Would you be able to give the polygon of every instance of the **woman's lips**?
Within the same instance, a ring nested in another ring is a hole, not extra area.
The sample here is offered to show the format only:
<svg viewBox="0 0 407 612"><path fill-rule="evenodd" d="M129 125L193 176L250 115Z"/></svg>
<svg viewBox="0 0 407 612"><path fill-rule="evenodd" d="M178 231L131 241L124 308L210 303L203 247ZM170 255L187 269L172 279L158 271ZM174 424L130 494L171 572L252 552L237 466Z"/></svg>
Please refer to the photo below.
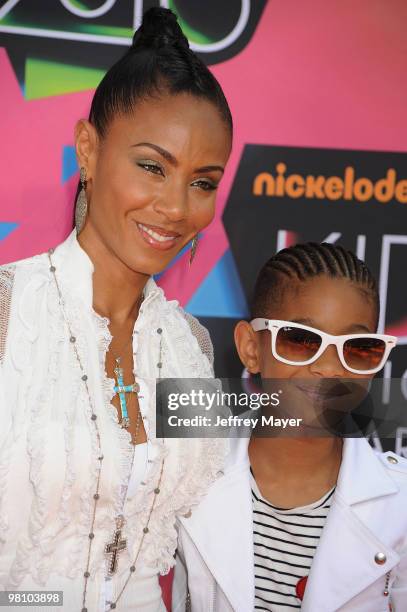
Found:
<svg viewBox="0 0 407 612"><path fill-rule="evenodd" d="M158 250L168 250L172 248L180 236L180 234L173 232L169 232L156 226L147 225L142 223L136 222L137 227L144 241L152 247Z"/></svg>

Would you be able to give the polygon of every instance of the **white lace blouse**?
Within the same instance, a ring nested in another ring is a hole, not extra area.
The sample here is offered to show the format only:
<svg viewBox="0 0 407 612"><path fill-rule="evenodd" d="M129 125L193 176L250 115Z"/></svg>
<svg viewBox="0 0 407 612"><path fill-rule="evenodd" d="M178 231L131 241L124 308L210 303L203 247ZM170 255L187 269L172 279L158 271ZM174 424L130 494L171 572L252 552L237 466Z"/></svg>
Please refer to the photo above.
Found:
<svg viewBox="0 0 407 612"><path fill-rule="evenodd" d="M0 589L39 590L63 590L65 612L81 611L89 529L91 525L98 452L95 430L91 427L89 402L63 316L47 255L43 254L0 269ZM146 523L163 458L164 468L160 489L135 571L116 608L122 611L153 609L140 602L144 577L168 572L173 563L176 544L175 516L189 513L221 471L227 449L225 440L177 439L155 439L155 384L161 340L162 377L213 377L212 366L202 347L210 347L208 336L195 320L187 318L176 301L168 301L151 278L145 287L144 300L133 332L133 351L137 368L135 375L140 387L140 407L151 450L144 479L133 493L127 492L133 449L129 442L129 435L118 423L117 412L112 403L113 381L105 376L105 357L111 338L107 321L92 310L92 262L80 246L74 232L55 251L53 258L67 313L86 372L100 431L104 457L92 548L87 598L88 612L99 610L106 577L106 558L104 550L114 531L116 517L124 511L127 548L121 555L118 570L109 582L110 594L117 595L126 579Z"/></svg>

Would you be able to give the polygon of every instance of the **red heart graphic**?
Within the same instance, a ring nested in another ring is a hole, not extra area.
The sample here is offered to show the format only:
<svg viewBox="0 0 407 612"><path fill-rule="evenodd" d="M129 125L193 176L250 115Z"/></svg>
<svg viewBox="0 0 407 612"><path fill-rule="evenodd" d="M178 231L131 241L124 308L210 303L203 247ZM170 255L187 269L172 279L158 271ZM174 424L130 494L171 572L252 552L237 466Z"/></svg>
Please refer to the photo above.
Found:
<svg viewBox="0 0 407 612"><path fill-rule="evenodd" d="M300 578L296 585L296 595L298 599L303 600L304 595L307 582L307 576Z"/></svg>

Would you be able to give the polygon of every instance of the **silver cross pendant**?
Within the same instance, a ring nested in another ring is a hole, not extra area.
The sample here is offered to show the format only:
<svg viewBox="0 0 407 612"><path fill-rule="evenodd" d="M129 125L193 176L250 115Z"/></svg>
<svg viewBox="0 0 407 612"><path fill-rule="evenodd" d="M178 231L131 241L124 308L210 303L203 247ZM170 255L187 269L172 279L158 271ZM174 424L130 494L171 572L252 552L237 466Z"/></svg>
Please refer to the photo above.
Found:
<svg viewBox="0 0 407 612"><path fill-rule="evenodd" d="M116 519L116 529L113 537L113 541L105 545L105 553L112 556L109 558L108 573L110 576L116 573L118 564L118 556L120 552L126 549L127 545L127 540L122 537L122 529L124 525L124 517L121 516Z"/></svg>

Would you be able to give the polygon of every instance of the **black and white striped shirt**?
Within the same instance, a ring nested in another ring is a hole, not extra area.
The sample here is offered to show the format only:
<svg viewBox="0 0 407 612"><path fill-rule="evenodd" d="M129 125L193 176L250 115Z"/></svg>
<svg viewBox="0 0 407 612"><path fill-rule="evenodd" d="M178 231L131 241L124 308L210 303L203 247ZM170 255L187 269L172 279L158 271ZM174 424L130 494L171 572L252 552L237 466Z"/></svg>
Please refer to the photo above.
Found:
<svg viewBox="0 0 407 612"><path fill-rule="evenodd" d="M319 500L307 506L286 510L273 506L262 497L252 473L251 477L253 509L254 554L255 574L255 610L278 612L287 612L291 609L301 609L301 602L308 574L331 503L335 488L332 489Z"/></svg>

